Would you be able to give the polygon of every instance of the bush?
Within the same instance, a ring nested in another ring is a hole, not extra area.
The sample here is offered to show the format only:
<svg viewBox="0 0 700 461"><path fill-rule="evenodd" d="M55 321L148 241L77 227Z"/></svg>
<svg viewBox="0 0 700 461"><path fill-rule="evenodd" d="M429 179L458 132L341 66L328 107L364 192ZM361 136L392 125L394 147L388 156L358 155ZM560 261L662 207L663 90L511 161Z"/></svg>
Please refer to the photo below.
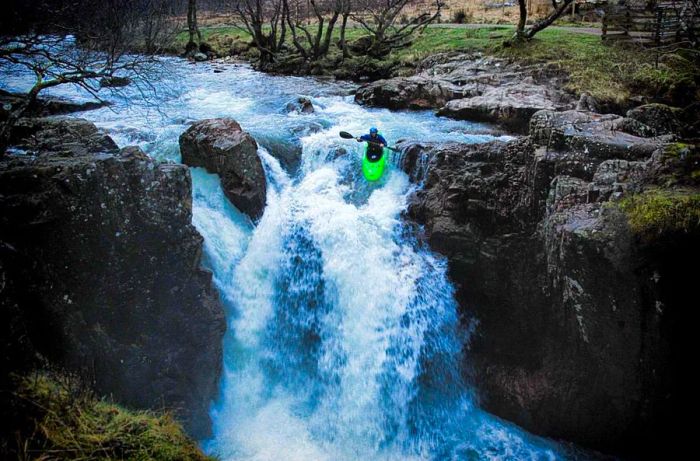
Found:
<svg viewBox="0 0 700 461"><path fill-rule="evenodd" d="M18 379L16 394L15 416L24 419L21 430L17 435L18 459L115 459L175 461L182 460L206 461L211 459L203 454L194 441L187 436L178 422L169 414L160 414L148 411L130 411L109 402L95 398L76 378L53 374L42 373Z"/></svg>
<svg viewBox="0 0 700 461"><path fill-rule="evenodd" d="M471 22L472 18L471 14L467 13L464 9L459 9L454 12L452 17L452 21L453 23L462 24Z"/></svg>

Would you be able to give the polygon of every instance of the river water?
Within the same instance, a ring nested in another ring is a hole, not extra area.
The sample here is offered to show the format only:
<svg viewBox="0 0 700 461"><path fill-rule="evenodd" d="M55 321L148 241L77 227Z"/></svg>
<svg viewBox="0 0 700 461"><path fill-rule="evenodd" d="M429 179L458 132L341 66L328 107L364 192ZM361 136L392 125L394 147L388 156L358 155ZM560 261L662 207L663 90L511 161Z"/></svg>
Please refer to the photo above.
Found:
<svg viewBox="0 0 700 461"><path fill-rule="evenodd" d="M256 226L226 200L217 177L193 167L193 223L204 237L205 265L211 269L226 310L228 328L224 341L224 364L219 396L212 404L213 437L202 442L203 449L223 460L471 460L514 459L543 460L567 458L565 450L554 442L533 436L479 409L477 397L463 377L468 361L469 333L479 322L458 317L453 287L446 274L446 261L415 240L414 230L400 219L415 188L403 172L393 166L380 184L369 185L360 176L360 144L337 137L340 129L361 135L373 124L390 140L484 142L496 138L488 126L439 118L428 112L398 112L360 107L352 102L352 85L306 78L269 76L235 64L191 64L172 58L168 78L158 84L158 107L138 103L144 96L132 89L125 98L112 97L113 107L77 114L106 129L120 146L136 144L157 160L179 162L178 137L193 120L216 117L233 117L257 139L268 180L267 207ZM286 112L284 105L302 95L311 98L317 111L307 115ZM289 152L301 149L300 166L293 171L285 170L276 158L281 151ZM26 74L3 75L2 86L14 89L26 88ZM79 97L73 88L58 88L53 94ZM336 155L341 147L350 155Z"/></svg>

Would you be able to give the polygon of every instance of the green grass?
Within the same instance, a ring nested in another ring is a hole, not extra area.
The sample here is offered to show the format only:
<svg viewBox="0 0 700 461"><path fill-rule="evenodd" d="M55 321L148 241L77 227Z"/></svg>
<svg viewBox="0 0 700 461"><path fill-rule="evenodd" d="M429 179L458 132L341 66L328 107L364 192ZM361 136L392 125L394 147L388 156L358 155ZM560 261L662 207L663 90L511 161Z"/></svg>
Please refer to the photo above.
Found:
<svg viewBox="0 0 700 461"><path fill-rule="evenodd" d="M405 74L423 59L430 55L442 52L479 52L529 63L544 63L551 69L566 73L569 77L566 89L577 96L587 91L602 104L623 105L630 97L638 94L658 98L685 101L699 97L698 86L700 75L697 64L679 54L668 54L659 59L655 51L636 47L604 44L599 36L554 29L545 29L529 42L517 46L503 47L503 41L513 35L513 26L498 25L472 29L429 27L413 41L410 47L393 51L385 60L397 62L403 69L396 72ZM250 35L235 26L202 28L203 37L220 55L227 55L233 41L250 41ZM349 28L345 36L350 41L365 34L361 28ZM183 49L188 35L184 32L177 37L177 46Z"/></svg>
<svg viewBox="0 0 700 461"><path fill-rule="evenodd" d="M696 231L700 229L700 194L697 190L675 189L651 189L639 194L633 195L620 201L619 205L626 214L631 228L636 234L644 238L653 238L660 235Z"/></svg>
<svg viewBox="0 0 700 461"><path fill-rule="evenodd" d="M16 395L24 405L23 416L30 418L30 430L19 437L20 457L26 459L116 459L168 461L183 460L203 461L210 460L184 432L181 426L168 414L160 414L148 411L129 411L117 405L95 398L83 389L75 379L57 375L37 374L20 380Z"/></svg>

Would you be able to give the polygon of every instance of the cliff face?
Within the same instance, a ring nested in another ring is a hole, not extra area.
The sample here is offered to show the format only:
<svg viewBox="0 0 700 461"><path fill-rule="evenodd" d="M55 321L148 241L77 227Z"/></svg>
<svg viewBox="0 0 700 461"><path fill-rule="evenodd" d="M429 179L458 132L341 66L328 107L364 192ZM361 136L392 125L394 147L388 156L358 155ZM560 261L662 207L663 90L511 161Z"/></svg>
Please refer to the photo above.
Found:
<svg viewBox="0 0 700 461"><path fill-rule="evenodd" d="M207 272L200 268L202 238L191 224L191 179L186 165L156 164L137 148L120 149L86 120L46 119L24 123L13 141L33 155L8 155L0 163L0 261L4 347L3 365L6 370L22 370L39 362L62 365L90 379L99 394L112 395L116 401L136 408L174 408L191 434L200 438L209 432L208 405L214 397L222 361L222 338L225 328L224 314Z"/></svg>
<svg viewBox="0 0 700 461"><path fill-rule="evenodd" d="M697 179L698 155L684 146L663 143L667 138L645 138L621 131L631 120L587 113L541 111L532 118L530 136L506 144L408 146L405 165L415 177L420 156L428 162L424 188L415 195L408 214L425 228L425 237L433 249L447 256L463 314L479 321L467 358L484 408L539 434L575 441L591 447L621 452L661 448L672 439L679 424L677 417L686 395L681 390L683 363L689 353L686 347L694 277L680 267L691 267L700 255L699 200Z"/></svg>

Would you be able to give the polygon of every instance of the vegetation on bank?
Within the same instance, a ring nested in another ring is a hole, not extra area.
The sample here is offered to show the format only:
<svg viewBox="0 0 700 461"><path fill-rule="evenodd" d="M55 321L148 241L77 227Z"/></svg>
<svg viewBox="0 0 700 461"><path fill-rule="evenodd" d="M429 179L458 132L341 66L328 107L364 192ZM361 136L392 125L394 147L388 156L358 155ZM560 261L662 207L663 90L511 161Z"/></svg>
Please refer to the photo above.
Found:
<svg viewBox="0 0 700 461"><path fill-rule="evenodd" d="M658 236L679 233L685 233L700 230L700 193L695 189L651 189L638 194L633 195L624 199L620 202L620 207L626 214L632 231L643 238L651 239Z"/></svg>
<svg viewBox="0 0 700 461"><path fill-rule="evenodd" d="M98 399L88 391L74 378L53 374L41 373L19 379L15 396L17 417L24 420L17 435L18 459L118 459L141 460L210 460L184 432L179 423L168 413L163 414L147 411L130 411L112 403Z"/></svg>
<svg viewBox="0 0 700 461"><path fill-rule="evenodd" d="M586 91L603 105L622 105L632 97L637 95L659 100L686 104L699 98L700 76L697 61L682 52L661 54L654 50L626 45L605 44L599 36L556 29L545 29L530 41L505 48L502 42L513 34L513 26L501 25L471 29L438 27L429 27L412 42L411 46L393 51L381 60L356 55L343 61L339 48L332 50L326 58L315 64L309 74L331 74L341 78L349 78L362 73L364 66L370 70L364 74L370 78L409 75L424 58L442 52L482 53L529 63L546 65L545 70L565 73L569 78L565 88L577 96ZM231 26L202 28L203 39L219 57L239 53L244 59L255 60L257 50L247 47L251 37L239 28ZM366 32L357 28L348 28L346 34L351 46L361 40ZM277 60L282 63L289 62L292 69L299 68L299 62L293 56L283 55ZM176 38L176 48L183 51L188 35L183 32ZM285 72L283 64L279 71Z"/></svg>

